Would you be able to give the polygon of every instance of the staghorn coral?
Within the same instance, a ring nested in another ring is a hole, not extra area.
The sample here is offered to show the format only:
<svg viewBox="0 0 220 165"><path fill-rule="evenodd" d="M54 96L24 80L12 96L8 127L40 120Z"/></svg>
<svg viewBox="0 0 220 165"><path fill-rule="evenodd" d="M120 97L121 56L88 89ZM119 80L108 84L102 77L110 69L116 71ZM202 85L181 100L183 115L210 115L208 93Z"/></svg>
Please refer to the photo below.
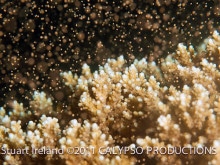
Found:
<svg viewBox="0 0 220 165"><path fill-rule="evenodd" d="M64 83L72 92L71 97L70 110L62 110L53 106L52 101L44 92L35 92L29 108L24 108L22 103L14 101L12 110L7 111L2 107L0 110L0 144L3 148L8 150L11 154L1 154L2 158L0 163L9 164L24 164L28 162L32 164L38 163L51 164L55 162L62 164L156 164L198 164L202 165L219 163L220 137L219 131L220 121L220 90L219 86L220 82L220 36L216 30L212 37L205 41L206 48L200 52L196 52L192 46L187 47L182 44L179 44L176 52L163 59L161 58L159 63L152 62L148 62L144 59L140 60L134 60L132 64L128 65L125 59L121 56L116 60L110 58L104 66L100 66L99 70L92 73L87 64L83 65L81 76L73 75L71 71L61 73ZM215 147L218 154L162 154L154 152L138 154L133 154L132 149L139 147L162 147L166 148L171 147ZM68 148L86 148L86 152L82 154L72 154L68 153ZM111 150L105 154L101 153L99 149L103 147L116 148L116 154ZM122 147L130 149L129 152L119 152ZM63 153L58 153L58 149L62 149ZM12 150L18 154L12 154ZM5 151L1 147L1 152Z"/></svg>

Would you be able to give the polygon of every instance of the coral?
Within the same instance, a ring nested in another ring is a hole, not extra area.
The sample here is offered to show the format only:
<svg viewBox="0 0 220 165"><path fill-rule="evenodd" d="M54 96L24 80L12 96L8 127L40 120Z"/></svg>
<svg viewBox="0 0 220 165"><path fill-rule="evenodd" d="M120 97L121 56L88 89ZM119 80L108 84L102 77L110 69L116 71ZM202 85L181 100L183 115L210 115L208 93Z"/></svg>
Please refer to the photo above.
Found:
<svg viewBox="0 0 220 165"><path fill-rule="evenodd" d="M159 62L148 62L144 59L139 60L135 59L130 65L121 55L118 59L108 59L105 65L99 67L99 70L92 73L88 65L84 63L81 75L75 75L70 71L61 73L62 79L71 92L70 110L60 110L53 105L52 100L43 92L35 92L29 108L24 108L22 103L14 101L12 110L0 109L0 138L1 152L8 150L8 154L0 154L4 158L0 161L5 164L24 164L28 161L32 163L39 162L47 164L58 162L62 164L140 164L144 163L155 164L177 164L181 165L188 164L219 164L220 136L220 122L219 118L220 112L220 36L216 30L212 37L206 40L204 50L196 52L192 46L187 47L180 43L175 53L169 55L165 59L161 58ZM156 152L144 152L139 154L134 148L150 148L158 147L162 149L184 147L196 149L204 147L209 148L214 148L214 153L204 154L164 154Z"/></svg>

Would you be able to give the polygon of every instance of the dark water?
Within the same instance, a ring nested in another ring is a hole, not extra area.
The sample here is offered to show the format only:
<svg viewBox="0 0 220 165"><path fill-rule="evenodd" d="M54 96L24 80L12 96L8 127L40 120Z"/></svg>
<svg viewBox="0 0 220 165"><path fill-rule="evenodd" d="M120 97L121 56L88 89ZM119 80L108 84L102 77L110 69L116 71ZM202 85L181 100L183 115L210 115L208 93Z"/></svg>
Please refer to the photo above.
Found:
<svg viewBox="0 0 220 165"><path fill-rule="evenodd" d="M70 70L76 73L80 74L82 64L87 63L91 66L92 70L98 69L98 65L103 64L107 58L115 58L122 54L129 62L136 58L145 58L149 60L156 60L176 50L177 43L182 42L188 45L190 44L197 45L215 29L220 30L219 23L219 4L218 0L198 1L184 1L180 0L172 1L171 0L163 1L159 0L154 2L153 0L135 2L129 1L94 1L90 2L86 1L63 1L59 0L47 2L42 0L36 1L12 1L0 0L0 7L0 106L8 104L15 99L27 105L34 90L45 91L50 97L54 98L54 102L65 104L67 91L64 89L59 76L60 72Z"/></svg>

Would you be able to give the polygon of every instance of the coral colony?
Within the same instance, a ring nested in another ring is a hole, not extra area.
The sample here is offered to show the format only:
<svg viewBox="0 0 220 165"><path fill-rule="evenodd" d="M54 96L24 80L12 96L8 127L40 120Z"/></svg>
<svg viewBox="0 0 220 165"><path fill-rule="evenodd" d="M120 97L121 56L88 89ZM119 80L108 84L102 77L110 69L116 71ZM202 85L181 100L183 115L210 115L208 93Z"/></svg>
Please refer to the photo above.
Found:
<svg viewBox="0 0 220 165"><path fill-rule="evenodd" d="M34 92L30 107L24 107L22 103L13 102L13 110L7 114L3 106L0 111L1 125L0 129L1 143L1 154L4 164L22 164L28 161L33 162L38 161L49 162L58 161L64 164L131 164L155 161L159 164L193 164L218 164L220 144L219 138L220 114L220 95L219 91L220 75L219 69L220 63L220 36L216 30L211 38L207 39L205 51L199 53L195 52L192 46L187 47L182 44L178 45L177 51L167 57L159 64L148 62L144 59L135 61L130 65L126 65L125 59L121 55L117 60L109 58L105 64L92 74L88 65L84 64L82 70L82 74L78 76L70 71L61 73L64 83L72 92L71 98L75 100L70 107L79 107L80 117L75 117L74 110L60 112L53 108L52 100L43 92ZM65 118L71 119L67 125L63 125ZM21 122L26 121L27 125Z"/></svg>
<svg viewBox="0 0 220 165"><path fill-rule="evenodd" d="M131 0L109 2L102 0L93 3L74 0L52 0L47 2L22 0L17 3L0 0L0 7L0 54L1 88L0 111L0 164L9 165L37 164L84 165L126 165L130 164L169 165L220 165L220 43L219 26L215 21L220 15L219 3L215 1L201 2L160 0L138 3ZM192 28L196 19L202 20ZM187 17L181 19L181 15Z"/></svg>

